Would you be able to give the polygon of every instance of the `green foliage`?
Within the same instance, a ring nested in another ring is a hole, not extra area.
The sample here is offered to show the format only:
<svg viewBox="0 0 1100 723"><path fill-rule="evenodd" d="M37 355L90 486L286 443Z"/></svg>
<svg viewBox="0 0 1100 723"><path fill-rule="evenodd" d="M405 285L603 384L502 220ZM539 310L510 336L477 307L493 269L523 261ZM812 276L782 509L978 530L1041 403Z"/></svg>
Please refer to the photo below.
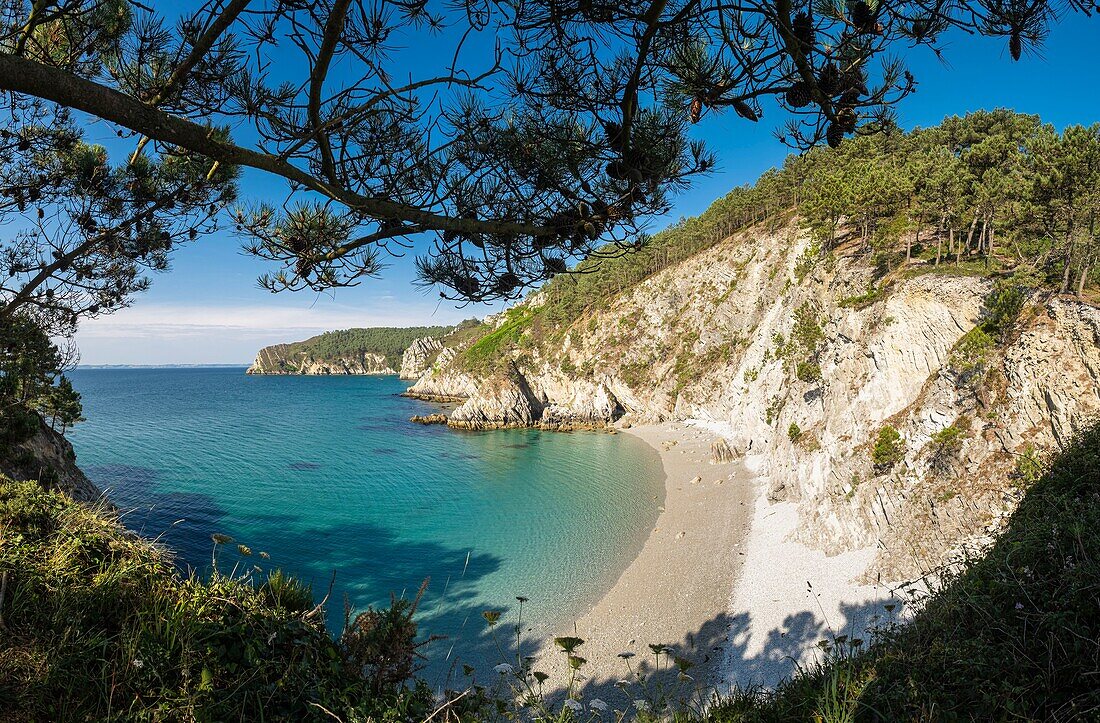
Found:
<svg viewBox="0 0 1100 723"><path fill-rule="evenodd" d="M433 326L423 327L395 328L391 327L357 328L327 332L304 341L288 344L287 357L295 357L304 353L306 357L318 360L327 360L345 357L353 357L366 353L384 355L388 366L395 369L399 367L403 353L416 339L429 336L442 337L458 329L457 327Z"/></svg>
<svg viewBox="0 0 1100 723"><path fill-rule="evenodd" d="M530 329L535 313L527 304L506 310L504 322L494 329L485 324L483 335L458 354L457 361L469 372L486 373L501 369L508 363L508 353L516 348L525 332Z"/></svg>
<svg viewBox="0 0 1100 723"><path fill-rule="evenodd" d="M875 470L880 474L884 473L903 460L905 452L904 441L896 428L891 425L884 425L879 431L871 452L871 457Z"/></svg>
<svg viewBox="0 0 1100 723"><path fill-rule="evenodd" d="M849 297L842 298L837 301L837 306L841 308L847 308L862 309L872 304L884 296L884 291L882 287L877 287L872 284L865 293Z"/></svg>
<svg viewBox="0 0 1100 723"><path fill-rule="evenodd" d="M980 324L962 336L953 349L948 361L948 366L955 373L958 386L968 386L974 384L983 377L990 354L995 347L995 340Z"/></svg>
<svg viewBox="0 0 1100 723"><path fill-rule="evenodd" d="M805 383L816 383L822 380L822 373L819 364L811 360L804 360L798 362L796 366L796 377L801 381Z"/></svg>
<svg viewBox="0 0 1100 723"><path fill-rule="evenodd" d="M215 571L208 580L182 575L167 554L132 534L109 516L42 489L36 482L14 482L0 476L0 570L6 590L0 609L0 696L5 714L17 720L243 720L332 721L326 709L344 720L423 720L433 709L427 686L405 687L414 662L416 629L409 601L397 601L388 609L351 616L343 634L334 640L307 587L277 571L257 583L252 576L225 576Z"/></svg>
<svg viewBox="0 0 1100 723"><path fill-rule="evenodd" d="M848 719L861 721L963 720L1089 720L1100 707L1100 689L1095 685L1100 634L1100 616L1096 615L1096 582L1100 577L1100 425L1086 430L1052 460L1029 490L992 550L960 572L948 572L909 623L883 625L868 646L831 645L823 663L803 670L771 692L740 692L713 706L704 718L709 723L822 720L826 711L846 710Z"/></svg>
<svg viewBox="0 0 1100 723"><path fill-rule="evenodd" d="M792 422L788 428L787 433L788 437L791 442L795 442L802 436L802 431L797 424Z"/></svg>
<svg viewBox="0 0 1100 723"><path fill-rule="evenodd" d="M62 371L66 364L60 351L34 321L22 315L18 315L0 325L0 455L10 454L11 448L29 438L38 428L40 414L52 424L66 427L82 420L80 397Z"/></svg>
<svg viewBox="0 0 1100 723"><path fill-rule="evenodd" d="M961 420L940 430L933 434L930 443L930 451L929 460L931 469L938 473L945 473L951 470L961 449L964 438L964 424Z"/></svg>

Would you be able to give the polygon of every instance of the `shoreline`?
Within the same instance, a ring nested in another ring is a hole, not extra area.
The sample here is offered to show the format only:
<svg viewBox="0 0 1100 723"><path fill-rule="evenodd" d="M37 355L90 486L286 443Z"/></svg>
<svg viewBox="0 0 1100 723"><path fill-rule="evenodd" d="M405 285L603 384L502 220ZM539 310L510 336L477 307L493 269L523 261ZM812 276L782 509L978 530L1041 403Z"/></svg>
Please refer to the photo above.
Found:
<svg viewBox="0 0 1100 723"><path fill-rule="evenodd" d="M643 440L658 453L663 466L665 496L656 521L636 555L598 600L571 623L563 624L557 635L574 635L586 641L576 652L587 660L576 678L582 700L598 698L622 710L642 695L636 683L624 691L615 684L632 677L627 662L617 654L632 651L631 667L654 666L650 643L661 643L694 664L688 689L728 692L733 688L771 687L820 658L819 642L841 635L869 640L868 629L879 623L904 618L904 602L896 592L899 585L856 583L874 558L874 547L830 556L790 539L799 519L795 502L770 503L766 498L763 479L744 459L718 464L711 462L710 443L729 436L724 425L688 420L615 429ZM541 643L536 668L548 673L555 686L570 679L564 656L548 638ZM671 656L662 658L663 684L676 684Z"/></svg>
<svg viewBox="0 0 1100 723"><path fill-rule="evenodd" d="M563 624L557 635L574 635L586 641L576 652L587 660L577 678L584 699L599 698L620 709L641 694L617 689L615 683L629 676L628 662L617 656L622 652L634 652L630 665L654 665L650 644L668 645L674 653L695 663L690 673L697 684L711 688L720 682L729 625L727 607L743 558L736 554L748 534L754 496L751 478L738 462L712 464L710 445L718 436L707 430L678 421L614 429L642 440L657 452L663 465L664 495L654 526L645 537L638 552L603 595L572 622ZM536 668L550 674L550 682L557 686L570 678L565 658L549 639L542 643ZM662 656L662 673L671 665L671 657Z"/></svg>

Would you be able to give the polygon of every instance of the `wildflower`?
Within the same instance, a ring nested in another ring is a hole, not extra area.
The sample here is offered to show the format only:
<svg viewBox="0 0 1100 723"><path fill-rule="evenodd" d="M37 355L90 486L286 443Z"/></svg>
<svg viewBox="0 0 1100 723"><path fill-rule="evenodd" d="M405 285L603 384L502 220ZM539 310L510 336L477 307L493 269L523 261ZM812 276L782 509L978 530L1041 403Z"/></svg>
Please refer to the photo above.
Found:
<svg viewBox="0 0 1100 723"><path fill-rule="evenodd" d="M622 689L620 690L625 690L629 686L629 682L625 680L620 680L615 683L615 687Z"/></svg>
<svg viewBox="0 0 1100 723"><path fill-rule="evenodd" d="M1016 602L1015 605L1015 609L1018 610L1023 610L1024 606L1022 602Z"/></svg>
<svg viewBox="0 0 1100 723"><path fill-rule="evenodd" d="M617 657L624 659L629 659L636 656L635 652L628 651L624 651L617 654Z"/></svg>
<svg viewBox="0 0 1100 723"><path fill-rule="evenodd" d="M482 616L487 621L490 626L494 626L499 620L501 616L501 612L494 610L487 610L482 612Z"/></svg>
<svg viewBox="0 0 1100 723"><path fill-rule="evenodd" d="M507 663L501 663L493 668L494 671L499 674L504 675L512 674L514 671L514 667Z"/></svg>
<svg viewBox="0 0 1100 723"><path fill-rule="evenodd" d="M608 709L608 705L602 700L598 698L593 698L589 703L590 709L602 712L606 711Z"/></svg>
<svg viewBox="0 0 1100 723"><path fill-rule="evenodd" d="M533 675L539 684L541 684L546 681L550 676L544 672L538 671L534 671Z"/></svg>
<svg viewBox="0 0 1100 723"><path fill-rule="evenodd" d="M564 651L571 654L575 649L584 643L584 640L577 637L567 636L565 637L558 637L554 639L554 642Z"/></svg>
<svg viewBox="0 0 1100 723"><path fill-rule="evenodd" d="M640 712L644 712L649 709L649 705L647 701L641 699L633 700L634 707Z"/></svg>
<svg viewBox="0 0 1100 723"><path fill-rule="evenodd" d="M136 668L140 669L144 667L144 663L141 659L135 659L132 661L132 665Z"/></svg>
<svg viewBox="0 0 1100 723"><path fill-rule="evenodd" d="M217 545L223 544L227 544L233 541L233 538L227 535L220 533L213 533L211 536L212 541Z"/></svg>
<svg viewBox="0 0 1100 723"><path fill-rule="evenodd" d="M564 707L576 713L581 711L583 708L582 704L578 701L573 699L567 699L564 703Z"/></svg>
<svg viewBox="0 0 1100 723"><path fill-rule="evenodd" d="M569 666L574 670L579 670L588 660L580 656L570 655L569 654L568 659Z"/></svg>
<svg viewBox="0 0 1100 723"><path fill-rule="evenodd" d="M516 599L518 601L522 604L528 602L529 598L522 596L517 596Z"/></svg>

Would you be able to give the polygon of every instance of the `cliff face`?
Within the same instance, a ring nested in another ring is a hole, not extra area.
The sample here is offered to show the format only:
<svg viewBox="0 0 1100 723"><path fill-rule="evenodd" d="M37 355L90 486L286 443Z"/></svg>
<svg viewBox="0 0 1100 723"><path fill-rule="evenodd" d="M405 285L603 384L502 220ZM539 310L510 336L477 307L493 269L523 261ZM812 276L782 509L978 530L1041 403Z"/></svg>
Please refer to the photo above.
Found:
<svg viewBox="0 0 1100 723"><path fill-rule="evenodd" d="M388 365L384 356L376 353L363 352L323 359L318 359L305 352L296 352L290 344L278 344L261 349L252 365L247 369L247 374L266 375L373 375L397 374L397 372Z"/></svg>
<svg viewBox="0 0 1100 723"><path fill-rule="evenodd" d="M46 488L62 491L79 502L95 502L101 499L102 493L84 474L76 465L76 456L72 446L65 437L40 421L39 429L31 438L15 447L10 454L0 458L0 474L19 481L38 480Z"/></svg>
<svg viewBox="0 0 1100 723"><path fill-rule="evenodd" d="M442 342L436 337L422 337L417 339L404 351L399 372L399 378L407 380L415 380L422 376L435 360L443 346Z"/></svg>
<svg viewBox="0 0 1100 723"><path fill-rule="evenodd" d="M979 323L991 283L982 278L944 273L902 274L884 291L868 293L873 271L860 255L838 251L833 261L819 259L806 235L794 225L775 231L750 230L657 274L573 323L565 334L523 345L489 376L472 375L462 364L463 355L446 349L409 392L465 400L448 421L454 427L536 426L550 428L600 427L620 419L637 422L693 418L713 425L764 479L769 498L799 503L798 540L831 553L875 545L879 550L875 572L890 580L907 577L951 560L971 546L983 544L1016 504L1029 460L1067 440L1086 418L1100 411L1100 310L1077 301L1057 298L1033 299L1013 335L1001 344L969 349L963 337ZM886 463L872 453L881 430L889 425L899 436Z"/></svg>

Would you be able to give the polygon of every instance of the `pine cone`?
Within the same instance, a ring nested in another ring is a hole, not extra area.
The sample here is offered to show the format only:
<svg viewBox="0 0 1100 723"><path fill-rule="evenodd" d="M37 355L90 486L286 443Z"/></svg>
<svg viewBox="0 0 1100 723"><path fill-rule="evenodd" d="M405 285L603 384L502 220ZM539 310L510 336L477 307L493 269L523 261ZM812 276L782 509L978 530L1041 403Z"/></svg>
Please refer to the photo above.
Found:
<svg viewBox="0 0 1100 723"><path fill-rule="evenodd" d="M785 94L785 101L793 108L802 108L808 105L812 102L812 97L808 86L802 82L798 82L791 87Z"/></svg>

